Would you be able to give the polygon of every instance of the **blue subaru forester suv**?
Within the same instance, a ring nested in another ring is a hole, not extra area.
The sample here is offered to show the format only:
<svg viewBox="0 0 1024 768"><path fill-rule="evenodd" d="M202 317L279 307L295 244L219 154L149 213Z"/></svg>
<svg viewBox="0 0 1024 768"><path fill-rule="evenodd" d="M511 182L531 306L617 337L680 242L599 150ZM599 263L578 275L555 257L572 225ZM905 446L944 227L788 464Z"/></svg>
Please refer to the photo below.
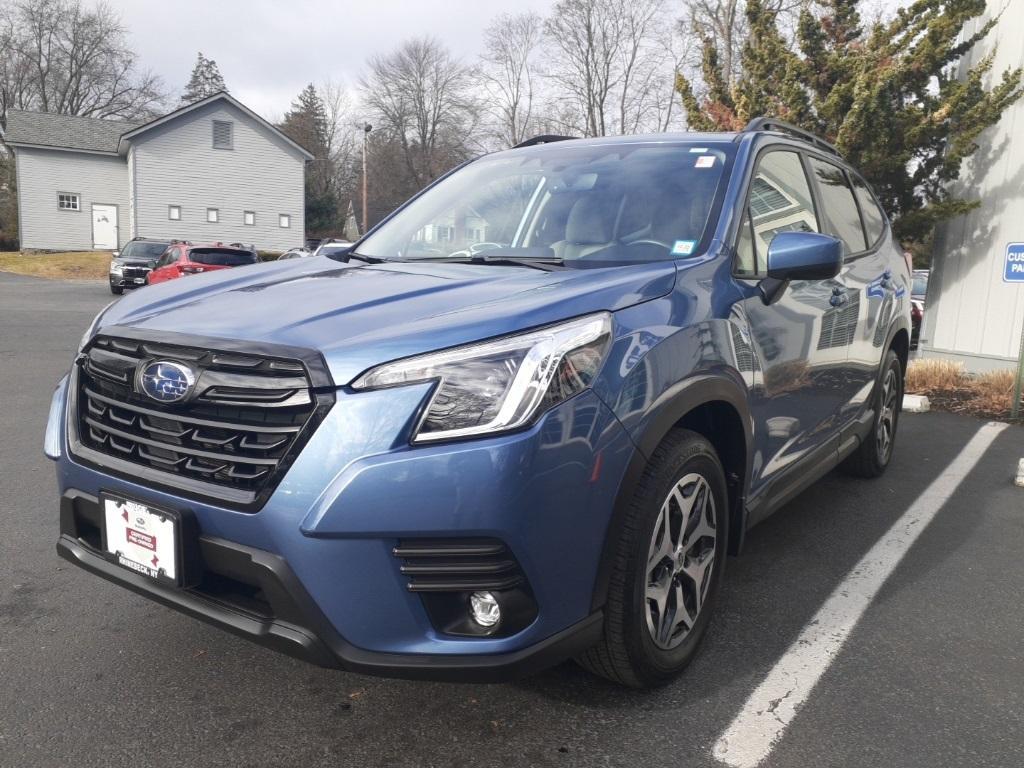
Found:
<svg viewBox="0 0 1024 768"><path fill-rule="evenodd" d="M749 528L839 463L861 477L879 476L892 458L909 344L909 271L873 192L829 144L785 124L760 118L738 133L563 140L545 136L468 163L429 186L341 255L251 266L144 289L106 308L85 335L71 371L53 394L45 451L56 463L60 495L59 555L85 569L196 618L323 666L395 676L487 680L525 674L571 657L621 684L650 687L671 679L691 661L706 630L728 555L737 553Z"/></svg>

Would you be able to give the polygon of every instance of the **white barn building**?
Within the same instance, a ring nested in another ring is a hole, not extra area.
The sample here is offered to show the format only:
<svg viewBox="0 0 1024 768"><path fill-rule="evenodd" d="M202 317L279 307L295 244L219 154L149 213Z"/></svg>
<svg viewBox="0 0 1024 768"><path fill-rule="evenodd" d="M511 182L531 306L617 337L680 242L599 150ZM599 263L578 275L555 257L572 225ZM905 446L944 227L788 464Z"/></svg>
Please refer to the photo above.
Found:
<svg viewBox="0 0 1024 768"><path fill-rule="evenodd" d="M252 243L262 250L281 251L304 244L304 168L311 154L228 94L219 93L144 124L9 109L4 141L15 153L21 248L47 250L114 250L136 236L208 242L213 241Z"/></svg>

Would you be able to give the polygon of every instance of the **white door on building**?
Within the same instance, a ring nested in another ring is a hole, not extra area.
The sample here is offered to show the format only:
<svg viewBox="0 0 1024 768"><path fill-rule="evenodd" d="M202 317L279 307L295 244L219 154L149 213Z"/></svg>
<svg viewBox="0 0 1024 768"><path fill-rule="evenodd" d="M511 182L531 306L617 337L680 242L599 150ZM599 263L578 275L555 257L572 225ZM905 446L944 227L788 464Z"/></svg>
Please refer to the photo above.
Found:
<svg viewBox="0 0 1024 768"><path fill-rule="evenodd" d="M98 250L112 250L118 248L118 228L117 209L116 205L92 204L93 232L93 249Z"/></svg>

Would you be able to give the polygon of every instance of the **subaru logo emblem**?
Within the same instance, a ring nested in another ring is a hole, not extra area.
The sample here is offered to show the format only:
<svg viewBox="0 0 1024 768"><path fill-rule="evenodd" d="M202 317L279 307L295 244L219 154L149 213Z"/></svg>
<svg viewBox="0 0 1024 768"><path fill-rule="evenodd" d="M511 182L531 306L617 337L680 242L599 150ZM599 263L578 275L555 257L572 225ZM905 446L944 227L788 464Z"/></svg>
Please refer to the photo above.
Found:
<svg viewBox="0 0 1024 768"><path fill-rule="evenodd" d="M145 395L154 400L166 403L172 403L181 401L188 395L195 383L195 376L191 369L178 363L167 361L156 361L146 365L140 372L138 380L140 389Z"/></svg>

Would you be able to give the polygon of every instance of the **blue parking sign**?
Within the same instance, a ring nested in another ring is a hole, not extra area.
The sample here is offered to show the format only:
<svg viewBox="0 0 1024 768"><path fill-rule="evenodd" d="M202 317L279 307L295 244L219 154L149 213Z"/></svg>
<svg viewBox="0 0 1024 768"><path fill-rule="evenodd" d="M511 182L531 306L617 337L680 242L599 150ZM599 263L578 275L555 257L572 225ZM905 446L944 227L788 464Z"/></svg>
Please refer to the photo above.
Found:
<svg viewBox="0 0 1024 768"><path fill-rule="evenodd" d="M1024 243L1010 243L1007 245L1004 275L1004 281L1009 282L1024 282Z"/></svg>

